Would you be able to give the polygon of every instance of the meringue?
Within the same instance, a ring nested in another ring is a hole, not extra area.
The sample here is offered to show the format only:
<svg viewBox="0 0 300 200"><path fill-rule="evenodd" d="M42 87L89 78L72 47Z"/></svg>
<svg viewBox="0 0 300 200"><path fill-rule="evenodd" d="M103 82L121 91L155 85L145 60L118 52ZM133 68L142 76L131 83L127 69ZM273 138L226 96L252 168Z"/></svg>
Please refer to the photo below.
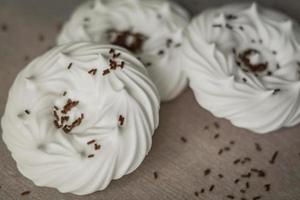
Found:
<svg viewBox="0 0 300 200"><path fill-rule="evenodd" d="M217 116L230 120L234 125L251 130L257 133L267 133L283 127L292 127L300 122L299 94L300 90L300 60L298 56L300 52L299 37L299 26L290 18L285 15L272 10L259 7L255 4L236 4L204 11L200 16L196 17L184 33L186 38L183 44L185 69L190 81L190 85L199 104Z"/></svg>
<svg viewBox="0 0 300 200"><path fill-rule="evenodd" d="M96 45L86 43L58 46L33 61L23 70L18 75L10 91L5 112L1 122L3 130L3 139L10 150L20 172L39 186L44 186L56 188L61 192L82 195L105 189L110 182L134 171L141 163L151 148L153 134L158 125L159 119L159 107L160 101L157 89L148 76L145 68L137 59L126 51L117 47Z"/></svg>
<svg viewBox="0 0 300 200"><path fill-rule="evenodd" d="M170 1L154 0L124 0L120 1L112 0L108 1L100 0L93 0L85 3L79 6L72 15L70 19L64 26L57 40L57 44L62 44L83 41L93 42L103 44L112 44L121 46L126 48L132 52L144 63L152 79L158 88L162 101L172 100L180 94L187 85L187 78L182 69L182 50L181 45L183 37L183 30L188 24L190 18L186 11L178 5Z"/></svg>

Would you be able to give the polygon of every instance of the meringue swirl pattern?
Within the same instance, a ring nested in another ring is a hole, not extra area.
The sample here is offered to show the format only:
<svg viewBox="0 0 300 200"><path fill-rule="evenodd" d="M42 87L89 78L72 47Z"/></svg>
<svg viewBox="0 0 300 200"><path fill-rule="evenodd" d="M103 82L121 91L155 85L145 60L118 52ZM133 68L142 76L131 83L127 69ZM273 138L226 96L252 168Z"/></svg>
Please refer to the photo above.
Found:
<svg viewBox="0 0 300 200"><path fill-rule="evenodd" d="M120 1L114 0L107 1L103 0L93 0L84 3L77 8L63 28L57 39L57 44L62 44L81 41L86 41L103 44L112 44L124 47L133 53L139 59L144 63L152 79L158 88L162 101L166 101L171 100L178 96L187 85L187 78L182 69L182 50L183 30L188 24L190 18L186 11L174 2L163 0L124 0Z"/></svg>
<svg viewBox="0 0 300 200"><path fill-rule="evenodd" d="M57 188L61 192L82 195L105 189L110 182L134 171L141 163L150 150L154 131L158 125L159 118L158 114L160 101L157 89L148 76L146 70L140 61L123 49L111 46L94 45L86 43L58 46L33 61L23 70L18 75L10 91L5 113L2 119L3 138L17 164L19 171L37 185Z"/></svg>
<svg viewBox="0 0 300 200"><path fill-rule="evenodd" d="M272 10L260 7L255 4L236 4L219 8L207 10L195 18L185 33L186 38L184 43L185 67L190 80L190 84L198 103L218 117L227 118L236 126L252 130L257 133L267 133L283 127L291 127L300 122L300 100L299 96L300 88L300 63L299 26L291 18Z"/></svg>

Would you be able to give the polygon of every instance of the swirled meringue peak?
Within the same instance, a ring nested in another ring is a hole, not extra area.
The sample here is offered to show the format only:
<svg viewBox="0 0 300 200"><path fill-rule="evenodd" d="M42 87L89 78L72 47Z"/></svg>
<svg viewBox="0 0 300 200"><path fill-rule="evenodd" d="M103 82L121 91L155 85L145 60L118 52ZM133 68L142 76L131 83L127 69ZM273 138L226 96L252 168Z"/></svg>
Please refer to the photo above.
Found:
<svg viewBox="0 0 300 200"><path fill-rule="evenodd" d="M10 91L5 113L2 119L3 138L17 164L18 168L22 174L33 181L35 185L53 187L64 193L71 193L82 195L105 189L110 182L134 171L141 163L150 150L154 131L158 125L159 99L157 89L148 76L144 67L135 57L123 50L109 46L93 45L84 43L56 47L32 62L18 75Z"/></svg>
<svg viewBox="0 0 300 200"><path fill-rule="evenodd" d="M103 44L112 44L124 47L134 53L136 57L142 61L146 67L152 79L158 88L162 101L167 101L173 99L179 95L187 85L187 78L182 70L182 49L181 45L183 37L183 30L188 24L189 20L189 16L185 10L175 3L165 0L106 0L93 0L80 5L75 11L70 19L64 26L57 39L57 43L61 44L79 41L88 41Z"/></svg>
<svg viewBox="0 0 300 200"><path fill-rule="evenodd" d="M258 133L267 133L283 127L295 126L300 120L299 94L300 90L300 62L299 27L292 19L275 11L259 7L255 4L235 4L216 9L207 10L193 20L185 33L186 38L183 45L186 70L190 80L190 85L199 104L210 111L216 116L229 119L234 125L251 130Z"/></svg>

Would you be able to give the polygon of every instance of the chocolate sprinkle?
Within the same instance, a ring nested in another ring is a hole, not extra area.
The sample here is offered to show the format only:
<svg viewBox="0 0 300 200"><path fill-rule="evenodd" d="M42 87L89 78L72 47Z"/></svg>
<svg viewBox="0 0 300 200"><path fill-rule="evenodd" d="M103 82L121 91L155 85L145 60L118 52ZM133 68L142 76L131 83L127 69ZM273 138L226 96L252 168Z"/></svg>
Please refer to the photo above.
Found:
<svg viewBox="0 0 300 200"><path fill-rule="evenodd" d="M244 178L250 178L251 176L251 172L250 172L246 174L242 174L241 177Z"/></svg>
<svg viewBox="0 0 300 200"><path fill-rule="evenodd" d="M197 198L199 195L200 194L196 191L195 190L194 194Z"/></svg>
<svg viewBox="0 0 300 200"><path fill-rule="evenodd" d="M234 27L229 24L226 24L226 28L230 30L234 29L232 28Z"/></svg>
<svg viewBox="0 0 300 200"><path fill-rule="evenodd" d="M1 29L4 33L5 32L8 30L8 25L4 23L2 24L1 25Z"/></svg>
<svg viewBox="0 0 300 200"><path fill-rule="evenodd" d="M243 52L243 53L239 55L240 60L244 63L245 66L253 72L261 72L267 69L268 65L268 63L264 63L252 64L249 58L250 55L254 53L260 53L256 50L252 49L249 49Z"/></svg>
<svg viewBox="0 0 300 200"><path fill-rule="evenodd" d="M259 143L255 143L255 147L257 151L261 152L262 150L262 149Z"/></svg>
<svg viewBox="0 0 300 200"><path fill-rule="evenodd" d="M270 164L274 164L278 155L279 152L277 151L275 151L270 161L269 162Z"/></svg>
<svg viewBox="0 0 300 200"><path fill-rule="evenodd" d="M223 153L223 149L220 149L218 152L219 156L220 155Z"/></svg>
<svg viewBox="0 0 300 200"><path fill-rule="evenodd" d="M249 169L253 172L257 173L258 177L265 177L266 175L266 173L262 170L254 169L256 168L253 168Z"/></svg>
<svg viewBox="0 0 300 200"><path fill-rule="evenodd" d="M61 112L61 113L66 114L79 104L79 101L73 101L70 99L68 99L66 104L64 106L62 111Z"/></svg>
<svg viewBox="0 0 300 200"><path fill-rule="evenodd" d="M219 174L218 176L219 178L223 178L224 177L223 174Z"/></svg>
<svg viewBox="0 0 300 200"><path fill-rule="evenodd" d="M214 122L214 125L217 130L218 128L219 130L220 126L218 122Z"/></svg>
<svg viewBox="0 0 300 200"><path fill-rule="evenodd" d="M105 71L104 69L102 75L104 76L110 73L110 70L109 69L105 69Z"/></svg>
<svg viewBox="0 0 300 200"><path fill-rule="evenodd" d="M229 199L234 199L236 198L232 195L227 195L226 197Z"/></svg>
<svg viewBox="0 0 300 200"><path fill-rule="evenodd" d="M235 184L239 183L240 179L236 179L234 182Z"/></svg>
<svg viewBox="0 0 300 200"><path fill-rule="evenodd" d="M266 192L270 191L271 185L270 184L266 184L265 186L264 184L265 191L268 191Z"/></svg>
<svg viewBox="0 0 300 200"><path fill-rule="evenodd" d="M39 34L38 39L41 43L42 42L45 40L45 36L43 34Z"/></svg>
<svg viewBox="0 0 300 200"><path fill-rule="evenodd" d="M102 146L98 144L94 144L94 148L95 150L99 150L101 147Z"/></svg>
<svg viewBox="0 0 300 200"><path fill-rule="evenodd" d="M121 115L119 115L118 121L120 126L123 126L124 124L125 118Z"/></svg>
<svg viewBox="0 0 300 200"><path fill-rule="evenodd" d="M211 169L207 169L205 170L204 171L204 175L206 176L210 174L211 173Z"/></svg>
<svg viewBox="0 0 300 200"><path fill-rule="evenodd" d="M25 191L21 193L21 196L29 195L31 192L32 191Z"/></svg>
<svg viewBox="0 0 300 200"><path fill-rule="evenodd" d="M225 152L226 151L230 151L230 147L224 147Z"/></svg>
<svg viewBox="0 0 300 200"><path fill-rule="evenodd" d="M173 40L172 39L168 39L167 38L166 43L167 48L170 48L172 43L173 43Z"/></svg>
<svg viewBox="0 0 300 200"><path fill-rule="evenodd" d="M88 154L88 158L93 158L94 156L94 154L90 154L89 156Z"/></svg>
<svg viewBox="0 0 300 200"><path fill-rule="evenodd" d="M95 140L92 140L86 143L89 145L92 144L96 142Z"/></svg>
<svg viewBox="0 0 300 200"><path fill-rule="evenodd" d="M215 186L216 185L211 185L209 189L210 193L211 192L214 190Z"/></svg>
<svg viewBox="0 0 300 200"><path fill-rule="evenodd" d="M160 50L158 53L158 55L163 55L164 54L164 50Z"/></svg>
<svg viewBox="0 0 300 200"><path fill-rule="evenodd" d="M111 34L116 34L116 38L110 43L112 44L123 47L134 53L136 53L142 51L143 45L144 43L148 38L144 35L140 33L134 33L129 30L123 31L109 30L108 32L109 36ZM128 43L128 38L131 38L129 37L133 38L133 41L130 43Z"/></svg>
<svg viewBox="0 0 300 200"><path fill-rule="evenodd" d="M90 70L89 69L88 73L94 75L96 75L97 71L97 69L95 68Z"/></svg>
<svg viewBox="0 0 300 200"><path fill-rule="evenodd" d="M228 20L236 20L238 17L234 15L230 14L229 14L224 17Z"/></svg>
<svg viewBox="0 0 300 200"><path fill-rule="evenodd" d="M248 182L246 182L245 186L246 184L246 188L250 188L250 183Z"/></svg>
<svg viewBox="0 0 300 200"><path fill-rule="evenodd" d="M184 143L188 142L186 141L188 140L184 137L181 137L180 140Z"/></svg>
<svg viewBox="0 0 300 200"><path fill-rule="evenodd" d="M153 174L154 175L154 179L157 179L158 177L158 172L155 171Z"/></svg>
<svg viewBox="0 0 300 200"><path fill-rule="evenodd" d="M215 28L222 28L222 25L220 24L213 24L212 27Z"/></svg>
<svg viewBox="0 0 300 200"><path fill-rule="evenodd" d="M70 63L67 68L68 70L71 69L71 68L73 64L74 63Z"/></svg>
<svg viewBox="0 0 300 200"><path fill-rule="evenodd" d="M281 91L281 89L276 89L273 91L273 95L275 95Z"/></svg>
<svg viewBox="0 0 300 200"><path fill-rule="evenodd" d="M28 115L30 115L31 112L29 110L25 110L25 113Z"/></svg>
<svg viewBox="0 0 300 200"><path fill-rule="evenodd" d="M215 134L214 137L214 139L218 139L220 135L219 134Z"/></svg>
<svg viewBox="0 0 300 200"><path fill-rule="evenodd" d="M236 159L233 163L234 165L238 164L241 160L240 159Z"/></svg>
<svg viewBox="0 0 300 200"><path fill-rule="evenodd" d="M200 193L204 193L205 191L205 189L203 187L200 192Z"/></svg>
<svg viewBox="0 0 300 200"><path fill-rule="evenodd" d="M273 73L270 71L268 71L267 74L269 76L271 76Z"/></svg>
<svg viewBox="0 0 300 200"><path fill-rule="evenodd" d="M26 62L30 60L30 57L26 55L25 57L24 55L24 59Z"/></svg>
<svg viewBox="0 0 300 200"><path fill-rule="evenodd" d="M111 48L109 52L109 54L113 54L115 51L115 49Z"/></svg>

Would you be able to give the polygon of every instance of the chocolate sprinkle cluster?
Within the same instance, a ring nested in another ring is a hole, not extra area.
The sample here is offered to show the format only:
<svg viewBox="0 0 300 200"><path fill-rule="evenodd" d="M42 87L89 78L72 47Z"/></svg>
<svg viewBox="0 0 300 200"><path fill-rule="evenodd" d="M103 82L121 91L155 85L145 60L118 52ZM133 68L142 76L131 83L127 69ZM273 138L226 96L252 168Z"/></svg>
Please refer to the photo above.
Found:
<svg viewBox="0 0 300 200"><path fill-rule="evenodd" d="M240 60L247 68L248 69L253 72L262 72L266 70L268 66L268 63L266 62L264 63L252 64L249 58L250 55L255 54L259 54L260 52L256 50L252 49L247 49L247 50L240 54L239 53L239 58Z"/></svg>
<svg viewBox="0 0 300 200"><path fill-rule="evenodd" d="M93 145L94 150L97 151L101 149L101 145L97 143L95 139L92 140L87 142L87 144L88 146ZM92 158L96 155L93 154L90 154L86 157L88 158Z"/></svg>
<svg viewBox="0 0 300 200"><path fill-rule="evenodd" d="M144 35L140 33L136 33L131 31L131 30L120 31L114 30L108 30L107 33L111 44L123 47L134 53L137 53L142 51L143 46L144 42L149 38Z"/></svg>
<svg viewBox="0 0 300 200"><path fill-rule="evenodd" d="M68 123L70 117L67 114L75 107L79 104L79 101L73 101L70 99L69 98L61 111L57 106L54 106L53 114L54 116L54 124L57 129L62 129L66 134L70 133L73 129L81 124L83 119L84 119L84 115L82 112L80 117L79 117L74 121L70 124L67 124L67 121ZM61 115L61 116L58 115L59 111Z"/></svg>
<svg viewBox="0 0 300 200"><path fill-rule="evenodd" d="M124 61L118 62L116 59L121 56L121 53L116 53L116 50L114 49L110 49L109 53L111 56L111 58L109 60L109 67L103 70L102 75L104 76L110 73L112 69L113 70L117 70L115 69L119 68L123 69L125 65L125 62Z"/></svg>

